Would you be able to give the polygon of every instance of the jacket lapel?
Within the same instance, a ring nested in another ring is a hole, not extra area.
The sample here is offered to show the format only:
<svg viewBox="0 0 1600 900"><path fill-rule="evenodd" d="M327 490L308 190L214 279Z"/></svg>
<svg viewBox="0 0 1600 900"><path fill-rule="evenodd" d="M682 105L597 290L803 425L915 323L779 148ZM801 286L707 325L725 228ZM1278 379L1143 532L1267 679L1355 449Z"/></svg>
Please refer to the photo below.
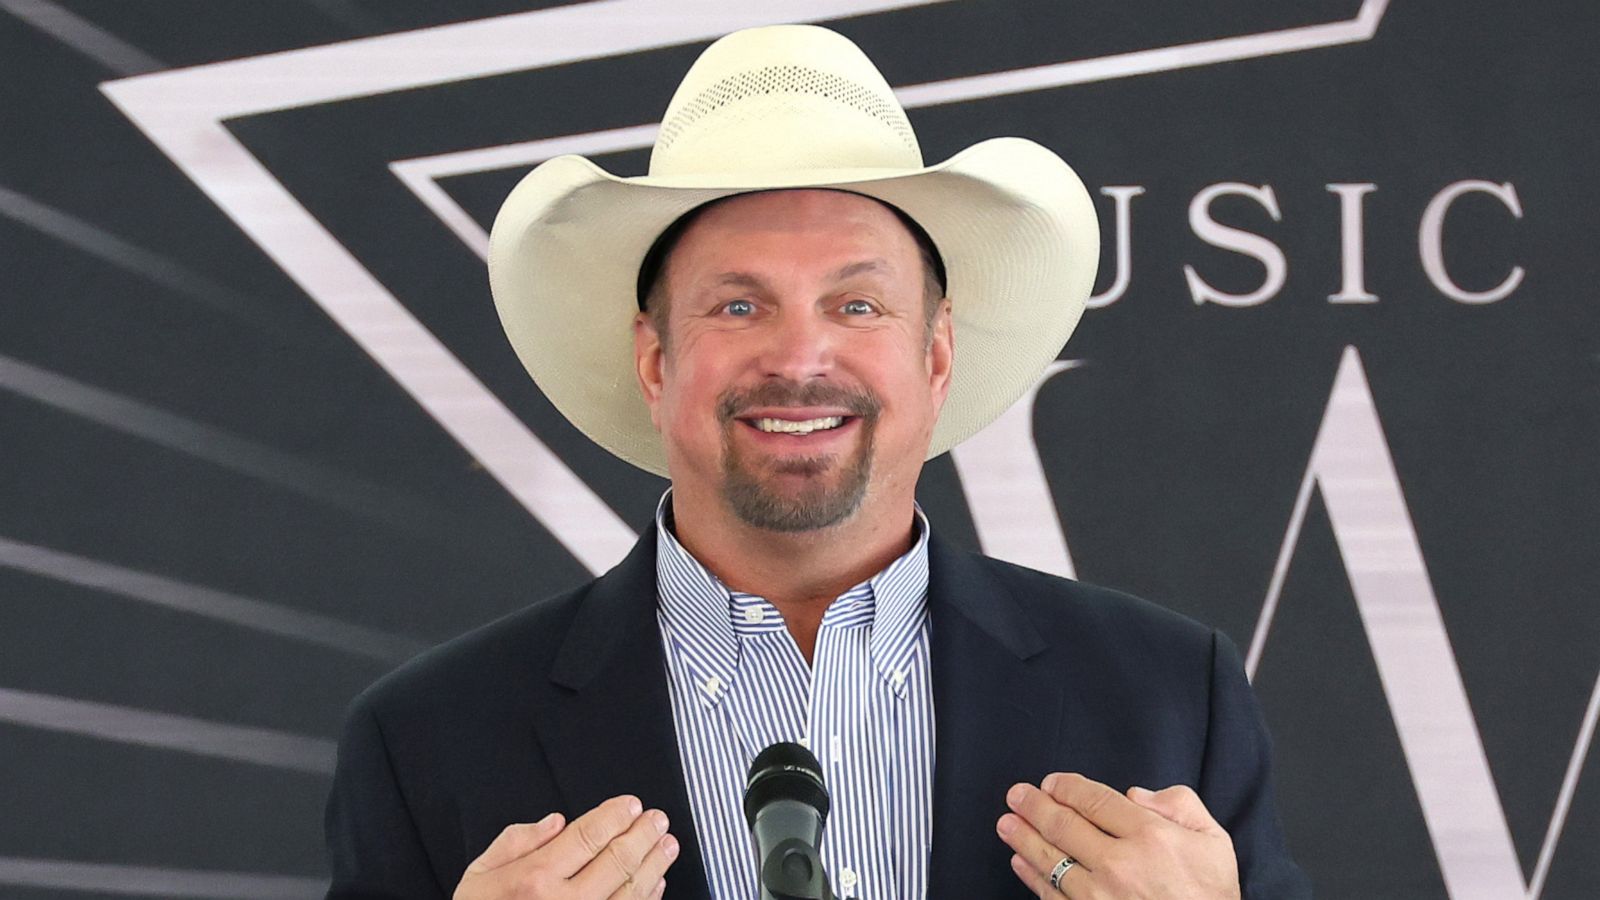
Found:
<svg viewBox="0 0 1600 900"><path fill-rule="evenodd" d="M1017 781L1037 781L1049 772L1060 726L1063 688L1039 659L1047 646L1024 608L974 557L931 536L929 548L930 579L929 596L934 702L936 719L933 830L929 875L929 900L1024 896L1028 893L1009 868L1010 850L995 833L995 823L1005 811L1005 793Z"/></svg>
<svg viewBox="0 0 1600 900"><path fill-rule="evenodd" d="M655 528L648 528L625 560L595 583L577 609L552 671L553 702L535 711L535 727L570 815L580 814L610 797L626 793L637 794L647 808L663 809L682 850L667 875L667 898L702 898L709 895L678 752L657 615Z"/></svg>

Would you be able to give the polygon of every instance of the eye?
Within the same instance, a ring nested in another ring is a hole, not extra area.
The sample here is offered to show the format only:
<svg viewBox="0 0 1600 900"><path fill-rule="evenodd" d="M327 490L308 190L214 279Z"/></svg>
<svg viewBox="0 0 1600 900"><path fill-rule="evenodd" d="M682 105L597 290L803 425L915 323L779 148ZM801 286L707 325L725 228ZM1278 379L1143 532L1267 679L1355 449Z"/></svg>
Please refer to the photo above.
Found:
<svg viewBox="0 0 1600 900"><path fill-rule="evenodd" d="M848 301L839 308L845 315L854 316L869 315L874 312L874 307L868 301L856 299Z"/></svg>
<svg viewBox="0 0 1600 900"><path fill-rule="evenodd" d="M755 311L755 306L751 301L742 299L730 301L724 305L723 311L732 316L739 317L744 317L752 315Z"/></svg>

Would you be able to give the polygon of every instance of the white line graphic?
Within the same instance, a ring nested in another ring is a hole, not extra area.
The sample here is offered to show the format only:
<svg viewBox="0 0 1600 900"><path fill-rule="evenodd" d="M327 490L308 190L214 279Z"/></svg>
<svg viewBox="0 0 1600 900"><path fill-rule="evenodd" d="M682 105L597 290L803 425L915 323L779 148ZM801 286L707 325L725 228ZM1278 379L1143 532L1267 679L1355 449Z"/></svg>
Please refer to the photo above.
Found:
<svg viewBox="0 0 1600 900"><path fill-rule="evenodd" d="M1034 435L1034 411L1039 390L1059 373L1085 364L1080 360L1059 360L1050 364L1028 391L992 423L950 451L959 475L970 513L984 553L1037 570L1071 578L1076 576L1053 492L1049 486Z"/></svg>
<svg viewBox="0 0 1600 900"><path fill-rule="evenodd" d="M72 12L46 0L0 0L0 8L122 76L156 71L166 67L163 63L139 48Z"/></svg>
<svg viewBox="0 0 1600 900"><path fill-rule="evenodd" d="M474 78L701 40L750 25L832 18L914 5L903 0L800 0L732 5L711 0L607 0L293 51L110 82L101 89L166 154L591 572L605 571L625 554L635 537L630 528L514 415L222 126L224 119L303 105Z"/></svg>
<svg viewBox="0 0 1600 900"><path fill-rule="evenodd" d="M402 532L446 543L478 529L475 521L394 489L374 483L216 427L155 406L0 354L0 391L11 392L60 411L248 477L255 478L305 498L387 526Z"/></svg>
<svg viewBox="0 0 1600 900"><path fill-rule="evenodd" d="M1390 709L1449 896L1455 900L1539 899L1600 714L1600 679L1590 695L1532 879L1526 884L1457 662L1358 353L1350 346L1344 352L1297 497L1247 659L1247 671L1254 676L1279 605L1286 572L1302 530L1312 487L1319 488Z"/></svg>
<svg viewBox="0 0 1600 900"><path fill-rule="evenodd" d="M0 722L81 735L102 740L121 742L321 775L332 774L336 752L336 742L271 729L234 725L174 714L11 689L0 687Z"/></svg>
<svg viewBox="0 0 1600 900"><path fill-rule="evenodd" d="M7 538L0 536L0 566L176 611L333 650L343 654L373 659L393 666L426 648L427 644L412 638L396 635L278 604L235 594Z"/></svg>
<svg viewBox="0 0 1600 900"><path fill-rule="evenodd" d="M898 98L907 109L965 101L1308 50L1369 40L1374 34L1390 0L1366 0L1354 18L1345 21L1242 36L901 87L895 90ZM476 254L487 259L488 236L484 229L436 184L440 178L533 165L563 154L591 155L647 148L653 144L659 124L648 124L402 160L390 164L391 171Z"/></svg>
<svg viewBox="0 0 1600 900"><path fill-rule="evenodd" d="M602 571L622 556L635 538L630 529L339 243L220 123L229 118L704 40L743 27L781 22L813 22L929 4L912 0L776 0L759 4L728 4L711 0L605 0L147 75L104 84L101 89L163 151L589 570ZM951 102L999 94L1365 40L1377 26L1388 0L1366 0L1355 18L1344 22L942 82L906 88L902 96L911 105ZM482 246L463 214L442 219L477 251ZM419 193L430 208L443 209L443 191ZM573 146L587 146L592 136L576 134ZM649 125L625 138L637 141Z"/></svg>
<svg viewBox="0 0 1600 900"><path fill-rule="evenodd" d="M308 900L323 897L327 889L326 880L303 877L260 873L181 869L47 859L0 857L0 885L165 898L205 898L231 900Z"/></svg>

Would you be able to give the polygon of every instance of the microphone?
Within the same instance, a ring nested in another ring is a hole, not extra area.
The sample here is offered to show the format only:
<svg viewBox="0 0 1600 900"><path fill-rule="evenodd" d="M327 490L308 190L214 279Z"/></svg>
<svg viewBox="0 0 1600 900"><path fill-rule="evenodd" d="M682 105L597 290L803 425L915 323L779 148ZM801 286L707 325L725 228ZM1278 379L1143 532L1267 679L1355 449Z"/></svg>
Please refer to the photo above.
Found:
<svg viewBox="0 0 1600 900"><path fill-rule="evenodd" d="M818 761L805 747L788 741L770 745L757 755L750 768L744 800L744 812L756 844L761 900L834 900L816 848L831 805Z"/></svg>

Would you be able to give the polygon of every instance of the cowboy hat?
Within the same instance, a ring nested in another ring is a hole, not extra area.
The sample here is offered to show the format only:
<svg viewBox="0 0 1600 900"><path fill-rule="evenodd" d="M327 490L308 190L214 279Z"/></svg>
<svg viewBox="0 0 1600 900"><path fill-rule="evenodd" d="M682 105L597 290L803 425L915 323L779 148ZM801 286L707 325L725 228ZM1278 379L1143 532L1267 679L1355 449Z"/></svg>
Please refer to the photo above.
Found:
<svg viewBox="0 0 1600 900"><path fill-rule="evenodd" d="M510 192L492 227L488 262L492 293L510 343L544 394L579 430L626 462L665 476L666 455L636 381L631 322L639 310L636 292L639 267L657 237L683 215L708 202L738 193L789 188L830 188L869 196L903 211L927 232L943 259L958 348L948 397L931 439L930 459L986 426L1021 397L1058 353L1083 313L1099 260L1099 231L1091 199L1075 172L1052 151L1020 137L985 140L936 165L926 167L908 120L886 81L858 47L838 33L815 26L784 25L736 31L710 45L686 74L664 115L646 177L615 177L581 156L559 156L537 166Z"/></svg>

